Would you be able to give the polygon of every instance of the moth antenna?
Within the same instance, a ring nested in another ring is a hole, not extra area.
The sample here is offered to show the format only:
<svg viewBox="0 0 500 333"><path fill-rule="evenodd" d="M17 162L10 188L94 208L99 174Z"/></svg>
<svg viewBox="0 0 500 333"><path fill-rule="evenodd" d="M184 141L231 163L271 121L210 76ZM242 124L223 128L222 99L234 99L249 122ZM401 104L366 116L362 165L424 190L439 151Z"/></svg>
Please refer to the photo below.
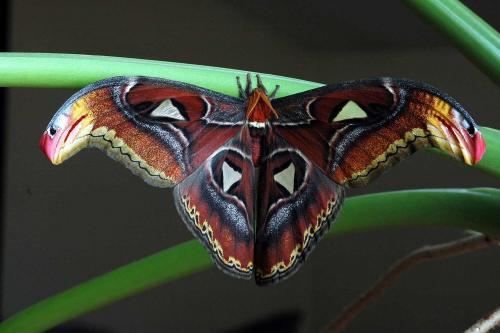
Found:
<svg viewBox="0 0 500 333"><path fill-rule="evenodd" d="M239 94L240 98L246 98L247 96L244 91L241 83L240 76L236 76L236 78Z"/></svg>
<svg viewBox="0 0 500 333"><path fill-rule="evenodd" d="M253 89L252 88L251 74L249 73L247 73L247 75L246 80L247 78L246 87L246 92L247 98L251 94Z"/></svg>
<svg viewBox="0 0 500 333"><path fill-rule="evenodd" d="M263 90L266 95L267 95L267 90L264 85L261 78L260 74L256 74L257 82L257 87Z"/></svg>
<svg viewBox="0 0 500 333"><path fill-rule="evenodd" d="M280 85L276 85L275 88L269 96L270 99L274 99L280 87Z"/></svg>

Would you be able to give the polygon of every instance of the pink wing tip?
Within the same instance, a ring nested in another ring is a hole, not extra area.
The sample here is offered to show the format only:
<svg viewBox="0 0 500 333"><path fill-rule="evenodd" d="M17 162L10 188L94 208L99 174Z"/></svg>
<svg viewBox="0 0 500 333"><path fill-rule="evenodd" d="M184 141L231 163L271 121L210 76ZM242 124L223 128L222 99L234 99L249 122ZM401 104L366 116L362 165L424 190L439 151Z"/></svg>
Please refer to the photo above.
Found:
<svg viewBox="0 0 500 333"><path fill-rule="evenodd" d="M482 135L478 130L474 135L473 138L474 143L474 147L473 164L477 164L482 158L486 150L486 144L484 139Z"/></svg>
<svg viewBox="0 0 500 333"><path fill-rule="evenodd" d="M39 144L39 146L41 150L48 159L52 162L53 162L54 153L54 149L52 149L52 140L45 131L44 133L40 139Z"/></svg>

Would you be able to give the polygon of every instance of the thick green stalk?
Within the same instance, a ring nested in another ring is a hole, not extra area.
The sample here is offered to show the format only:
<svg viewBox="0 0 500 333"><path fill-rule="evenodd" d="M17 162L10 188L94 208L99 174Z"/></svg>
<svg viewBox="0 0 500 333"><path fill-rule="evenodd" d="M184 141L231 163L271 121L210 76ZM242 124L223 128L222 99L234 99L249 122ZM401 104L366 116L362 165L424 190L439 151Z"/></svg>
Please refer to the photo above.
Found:
<svg viewBox="0 0 500 333"><path fill-rule="evenodd" d="M123 75L139 75L165 78L189 83L234 96L239 96L235 80L236 75L244 77L248 71L179 63L116 57L65 54L29 53L13 53L5 52L0 54L0 86L11 87L76 88L80 88L93 82L109 77ZM282 85L277 96L284 96L318 87L323 84L261 73L267 85L271 87L277 84Z"/></svg>
<svg viewBox="0 0 500 333"><path fill-rule="evenodd" d="M46 299L14 315L0 324L0 333L22 333L40 332L83 314L142 291L202 270L212 267L210 258L199 242L192 240L157 253L90 280ZM351 232L386 227L393 227L414 225L443 226L474 230L496 236L500 236L500 224L498 217L500 202L500 189L447 189L445 190L418 190L393 192L359 196L348 199L329 235L336 235Z"/></svg>
<svg viewBox="0 0 500 333"><path fill-rule="evenodd" d="M349 198L330 234L341 234L341 233L400 226L442 226L474 230L494 236L500 236L500 190L492 188L477 188L475 189L457 189L411 190L380 193Z"/></svg>
<svg viewBox="0 0 500 333"><path fill-rule="evenodd" d="M500 85L500 34L492 27L459 1L457 0L404 0L405 3L415 10L425 19L435 26L447 37L454 42L456 46L491 78Z"/></svg>

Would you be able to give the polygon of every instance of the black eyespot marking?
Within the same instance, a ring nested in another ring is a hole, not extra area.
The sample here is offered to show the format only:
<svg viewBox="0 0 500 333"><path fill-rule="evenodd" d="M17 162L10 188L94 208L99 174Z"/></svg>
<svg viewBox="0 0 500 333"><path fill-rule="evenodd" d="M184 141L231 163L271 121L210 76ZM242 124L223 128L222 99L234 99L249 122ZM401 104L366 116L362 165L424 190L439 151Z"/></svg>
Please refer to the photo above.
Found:
<svg viewBox="0 0 500 333"><path fill-rule="evenodd" d="M476 129L474 124L472 120L466 115L465 115L454 109L452 109L452 114L455 121L458 122L461 127L467 130L468 134L472 136L476 133Z"/></svg>
<svg viewBox="0 0 500 333"><path fill-rule="evenodd" d="M47 132L48 132L48 133L51 138L56 134L57 130L56 128L52 127L50 127Z"/></svg>
<svg viewBox="0 0 500 333"><path fill-rule="evenodd" d="M473 124L466 119L465 118L462 122L462 124L469 134L472 136L475 134L476 130Z"/></svg>

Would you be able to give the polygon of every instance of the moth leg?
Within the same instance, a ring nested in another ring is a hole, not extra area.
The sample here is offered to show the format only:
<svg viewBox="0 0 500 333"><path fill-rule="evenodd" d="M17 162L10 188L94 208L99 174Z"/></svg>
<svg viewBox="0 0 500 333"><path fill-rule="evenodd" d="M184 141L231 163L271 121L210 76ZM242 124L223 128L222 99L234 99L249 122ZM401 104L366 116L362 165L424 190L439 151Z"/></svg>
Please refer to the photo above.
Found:
<svg viewBox="0 0 500 333"><path fill-rule="evenodd" d="M272 92L268 97L271 99L274 99L280 87L280 85L276 85L274 90Z"/></svg>
<svg viewBox="0 0 500 333"><path fill-rule="evenodd" d="M266 95L267 95L267 89L265 87L259 74L256 74L257 82L257 87L263 90Z"/></svg>
<svg viewBox="0 0 500 333"><path fill-rule="evenodd" d="M239 97L242 98L247 98L248 96L243 89L240 79L239 75L238 77L237 75L236 78L239 93Z"/></svg>
<svg viewBox="0 0 500 333"><path fill-rule="evenodd" d="M275 96L280 87L280 85L276 85L274 89L270 95L268 95L268 92L265 86L262 81L260 74L256 74L257 82L257 87L263 90L266 95L271 99L273 99Z"/></svg>
<svg viewBox="0 0 500 333"><path fill-rule="evenodd" d="M247 78L246 87L246 91L247 97L251 95L253 89L252 88L251 74L249 73L247 73L246 80Z"/></svg>

